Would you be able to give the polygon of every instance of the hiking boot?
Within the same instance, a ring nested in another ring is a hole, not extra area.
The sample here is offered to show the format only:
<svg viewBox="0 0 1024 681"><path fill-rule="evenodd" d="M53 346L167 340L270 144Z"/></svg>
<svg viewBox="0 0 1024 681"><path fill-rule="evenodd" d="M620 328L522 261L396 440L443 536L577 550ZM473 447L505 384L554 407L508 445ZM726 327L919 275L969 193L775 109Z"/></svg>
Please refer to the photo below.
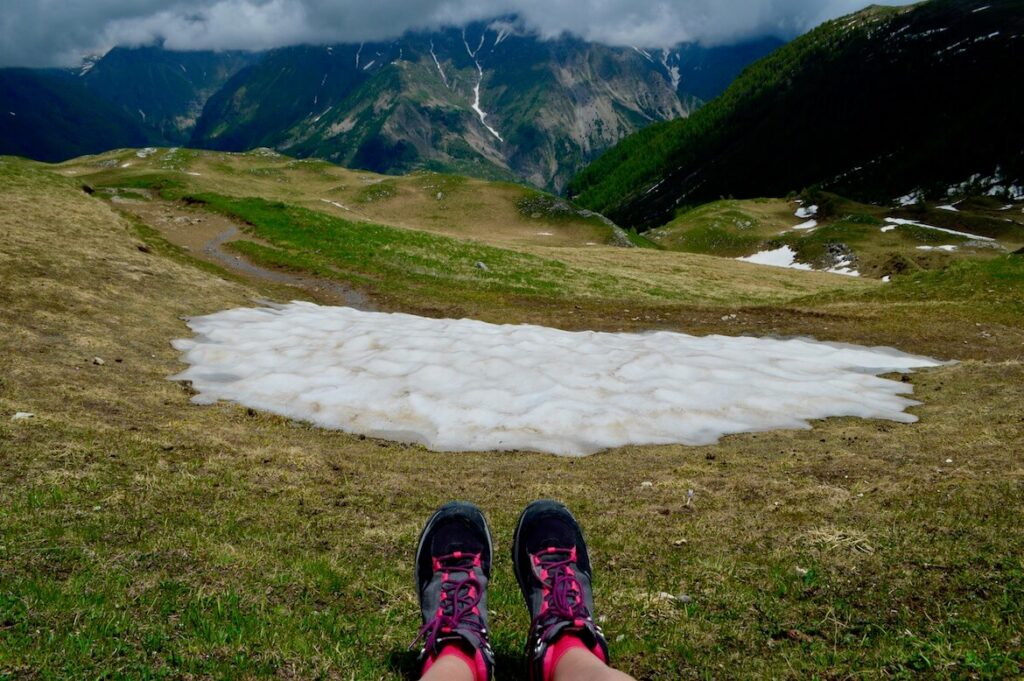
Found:
<svg viewBox="0 0 1024 681"><path fill-rule="evenodd" d="M538 681L552 678L554 672L553 645L562 637L568 635L577 638L594 654L607 664L609 658L606 640L593 615L592 574L587 547L578 523L566 507L556 501L540 500L529 504L520 517L513 542L513 563L516 577L532 618L527 650L531 680Z"/></svg>
<svg viewBox="0 0 1024 681"><path fill-rule="evenodd" d="M421 655L426 670L448 645L456 645L471 661L477 681L484 681L492 677L494 660L488 639L487 590L492 558L492 541L486 521L480 509L468 502L450 502L438 509L427 522L421 534L416 554L415 578L424 624L412 646L423 639L424 645Z"/></svg>

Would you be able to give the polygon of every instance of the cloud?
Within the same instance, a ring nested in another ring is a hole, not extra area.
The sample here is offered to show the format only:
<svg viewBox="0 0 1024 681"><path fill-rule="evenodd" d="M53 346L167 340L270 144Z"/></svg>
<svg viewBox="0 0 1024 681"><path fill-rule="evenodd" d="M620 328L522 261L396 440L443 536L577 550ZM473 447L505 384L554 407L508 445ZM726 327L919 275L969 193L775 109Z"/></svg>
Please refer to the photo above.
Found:
<svg viewBox="0 0 1024 681"><path fill-rule="evenodd" d="M0 16L0 65L46 66L76 64L83 55L103 51L115 45L141 45L162 41L170 50L233 49L259 50L296 44L374 41L396 37L409 29L428 29L517 13L528 27L549 38L567 32L591 40L620 45L665 46L689 40L715 44L768 34L791 38L825 20L865 7L867 0L178 0L7 0Z"/></svg>

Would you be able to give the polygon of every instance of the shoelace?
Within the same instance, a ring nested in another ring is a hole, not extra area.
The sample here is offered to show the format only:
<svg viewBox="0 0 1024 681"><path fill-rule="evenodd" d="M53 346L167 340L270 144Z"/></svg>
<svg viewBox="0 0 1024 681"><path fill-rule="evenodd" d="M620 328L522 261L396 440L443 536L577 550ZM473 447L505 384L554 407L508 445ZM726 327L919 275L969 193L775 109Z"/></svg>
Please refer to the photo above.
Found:
<svg viewBox="0 0 1024 681"><path fill-rule="evenodd" d="M472 554L457 552L446 556L433 558L434 571L444 573L441 589L440 603L436 615L422 627L417 637L410 646L411 651L420 640L424 640L425 650L432 650L440 636L454 632L459 628L468 629L478 635L481 640L485 640L485 630L479 616L478 605L482 596L480 583L473 574L473 569L480 566L480 554ZM464 575L460 581L452 578L457 575Z"/></svg>
<svg viewBox="0 0 1024 681"><path fill-rule="evenodd" d="M590 614L585 604L581 586L572 567L576 563L577 553L575 548L561 548L553 547L532 555L536 575L544 587L544 598L541 610L534 619L530 629L540 628L540 640L545 640L550 629L565 621L571 621L577 627L585 627L585 621L590 619Z"/></svg>

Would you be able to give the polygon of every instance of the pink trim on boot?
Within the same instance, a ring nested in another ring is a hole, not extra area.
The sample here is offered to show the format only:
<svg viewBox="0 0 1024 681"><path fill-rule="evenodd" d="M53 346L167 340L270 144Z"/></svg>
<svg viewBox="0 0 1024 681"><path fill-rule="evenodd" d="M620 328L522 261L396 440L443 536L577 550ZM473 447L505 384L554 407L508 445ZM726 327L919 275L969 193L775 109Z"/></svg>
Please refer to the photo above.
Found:
<svg viewBox="0 0 1024 681"><path fill-rule="evenodd" d="M592 654L602 662L608 664L599 645L591 649L579 638L569 633L558 638L548 649L545 655L543 670L543 681L552 681L558 665L564 655L571 650L578 648L586 651Z"/></svg>

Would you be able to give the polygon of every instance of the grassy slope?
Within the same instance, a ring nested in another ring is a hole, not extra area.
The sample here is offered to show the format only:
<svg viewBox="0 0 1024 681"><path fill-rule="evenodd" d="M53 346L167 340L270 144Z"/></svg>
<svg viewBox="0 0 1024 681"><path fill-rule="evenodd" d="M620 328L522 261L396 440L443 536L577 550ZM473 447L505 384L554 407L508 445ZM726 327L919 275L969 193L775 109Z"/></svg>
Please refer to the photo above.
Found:
<svg viewBox="0 0 1024 681"><path fill-rule="evenodd" d="M611 230L597 218L581 215L564 201L523 187L434 174L389 178L344 170L328 164L254 154L230 155L178 151L169 157L163 150L143 160L129 150L60 166L60 171L97 187L117 187L120 194L132 187L161 187L168 198L191 196L207 202L203 208L231 215L256 242L236 242L232 247L254 261L282 268L306 270L361 286L391 301L384 306L422 309L424 301L445 300L460 305L452 314L488 315L517 297L543 306L548 300L613 301L619 305L735 302L753 304L792 299L830 289L861 289L872 285L828 275L797 274L777 269L740 271L716 258L662 253L651 250L602 247Z"/></svg>
<svg viewBox="0 0 1024 681"><path fill-rule="evenodd" d="M823 269L829 266L826 250L831 245L842 245L856 256L856 267L863 275L879 277L923 269L936 269L965 258L990 258L1020 248L1024 243L1024 222L1016 205L1012 211L1000 210L1005 202L987 198L978 198L960 203L960 211L952 212L924 204L895 210L850 201L834 195L807 191L803 205L820 205L820 211L814 216L819 225L813 230L795 230L794 226L807 220L793 216L799 203L778 199L720 200L683 212L668 224L645 233L656 245L669 250L705 254L734 258L786 245L796 252L798 261ZM966 237L909 225L895 226L884 221L888 217L907 219L933 226L996 239L1002 249ZM932 248L945 245L956 245L957 251L921 250L922 246Z"/></svg>
<svg viewBox="0 0 1024 681"><path fill-rule="evenodd" d="M523 677L518 657L528 624L506 556L515 516L526 501L539 496L561 496L579 513L593 547L599 607L618 665L642 679L887 676L1015 676L1024 672L1020 632L1024 626L1024 539L1020 532L1024 381L1020 258L969 265L978 269L911 276L889 288L805 301L802 311L774 310L777 331L792 332L811 314L821 336L838 340L871 339L975 360L914 376L922 422L911 426L839 418L815 425L815 430L737 436L714 447L628 447L575 461L528 454L450 456L316 429L229 405L192 407L187 390L165 379L182 367L167 341L188 334L181 317L248 303L267 291L224 281L158 240L144 253L138 231L69 181L7 159L0 166L0 298L0 351L7 360L0 393L0 678L167 677L401 678L413 668L405 649L419 625L410 580L415 533L434 505L453 496L481 502L496 529L498 551L491 603L500 680ZM683 307L673 326L736 333L756 314L743 308L736 322L707 322ZM509 305L497 311L508 321L544 321L551 310ZM606 315L605 324L626 323L624 311L583 306L581 313ZM35 412L34 420L10 422L13 411ZM573 311L568 302L553 303L559 315Z"/></svg>
<svg viewBox="0 0 1024 681"><path fill-rule="evenodd" d="M581 245L589 241L603 243L609 239L609 229L598 220L579 216L555 220L520 209L518 203L538 193L521 186L432 173L393 177L349 170L318 160L297 160L264 151L236 154L163 149L143 160L129 149L75 160L61 166L61 172L97 186L143 187L162 186L178 194L203 191L238 197L256 197L287 202L350 219L416 229L496 244ZM551 232L552 236L541 236L538 232Z"/></svg>

